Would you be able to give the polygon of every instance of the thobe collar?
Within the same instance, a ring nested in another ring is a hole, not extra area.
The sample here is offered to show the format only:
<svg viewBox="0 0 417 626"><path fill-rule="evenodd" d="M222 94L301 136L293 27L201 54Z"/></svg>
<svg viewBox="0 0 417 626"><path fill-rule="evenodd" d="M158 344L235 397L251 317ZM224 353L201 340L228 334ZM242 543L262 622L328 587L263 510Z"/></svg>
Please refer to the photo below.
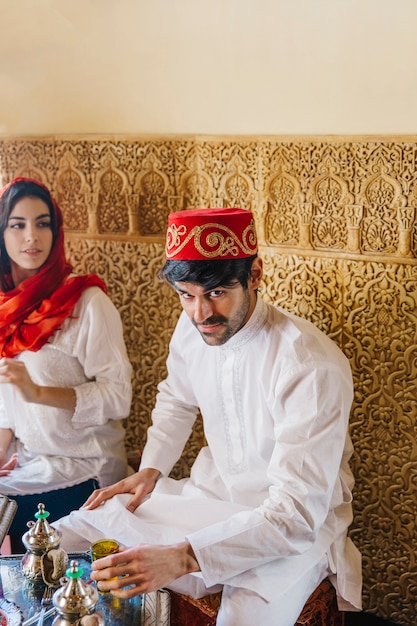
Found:
<svg viewBox="0 0 417 626"><path fill-rule="evenodd" d="M268 305L257 295L255 307L251 316L244 326L223 345L217 346L221 349L230 350L230 349L235 350L239 349L245 344L254 338L259 332L264 325L266 320Z"/></svg>

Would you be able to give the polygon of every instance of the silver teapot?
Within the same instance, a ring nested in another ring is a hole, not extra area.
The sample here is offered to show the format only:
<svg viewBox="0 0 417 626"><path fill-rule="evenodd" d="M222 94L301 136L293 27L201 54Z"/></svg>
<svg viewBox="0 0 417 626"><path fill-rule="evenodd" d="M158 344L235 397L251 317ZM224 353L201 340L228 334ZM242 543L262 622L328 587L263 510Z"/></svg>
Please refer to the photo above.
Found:
<svg viewBox="0 0 417 626"><path fill-rule="evenodd" d="M44 583L41 564L43 555L50 550L58 548L62 537L62 533L51 526L47 520L49 512L45 510L45 504L38 503L38 513L35 513L36 522L32 520L27 522L28 530L22 537L22 541L27 551L22 560L22 570L24 575L28 581L36 585L43 585Z"/></svg>
<svg viewBox="0 0 417 626"><path fill-rule="evenodd" d="M66 576L61 578L62 586L54 593L52 602L58 613L53 622L53 626L66 626L83 623L86 620L91 620L94 613L94 623L101 625L105 623L100 614L94 612L99 599L98 592L96 588L82 580L83 571L77 560L72 560L69 567L66 572ZM88 618L82 619L86 616L92 616Z"/></svg>

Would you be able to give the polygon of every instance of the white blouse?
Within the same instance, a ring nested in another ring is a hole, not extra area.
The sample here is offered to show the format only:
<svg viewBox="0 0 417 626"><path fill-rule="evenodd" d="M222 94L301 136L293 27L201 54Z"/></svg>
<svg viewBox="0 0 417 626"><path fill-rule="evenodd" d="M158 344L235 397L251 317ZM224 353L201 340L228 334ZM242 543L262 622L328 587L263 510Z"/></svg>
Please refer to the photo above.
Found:
<svg viewBox="0 0 417 626"><path fill-rule="evenodd" d="M15 358L24 362L33 381L41 386L72 387L76 393L76 407L74 411L24 402L15 387L9 384L0 384L0 427L13 429L16 438L9 452L18 451L20 466L1 479L0 493L8 495L38 493L71 486L95 477L101 486L106 486L126 476L127 467L122 420L129 414L131 399L131 367L127 355L119 313L107 295L99 287L90 287L83 292L71 317L67 318L46 344L38 352L24 351Z"/></svg>

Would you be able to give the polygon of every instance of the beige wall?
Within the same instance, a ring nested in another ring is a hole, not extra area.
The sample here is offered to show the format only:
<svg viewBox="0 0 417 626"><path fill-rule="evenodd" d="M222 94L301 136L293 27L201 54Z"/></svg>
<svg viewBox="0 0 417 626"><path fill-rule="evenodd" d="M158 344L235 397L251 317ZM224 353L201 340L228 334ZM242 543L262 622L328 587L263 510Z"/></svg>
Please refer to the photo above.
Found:
<svg viewBox="0 0 417 626"><path fill-rule="evenodd" d="M417 2L413 0L0 0L0 136L64 133L243 134L415 134L417 130Z"/></svg>

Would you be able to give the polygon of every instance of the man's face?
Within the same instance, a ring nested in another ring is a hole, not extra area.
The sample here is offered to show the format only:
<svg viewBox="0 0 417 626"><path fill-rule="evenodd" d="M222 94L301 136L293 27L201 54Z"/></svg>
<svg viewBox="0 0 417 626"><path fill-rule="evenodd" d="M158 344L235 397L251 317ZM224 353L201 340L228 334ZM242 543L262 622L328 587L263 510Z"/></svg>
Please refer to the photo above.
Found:
<svg viewBox="0 0 417 626"><path fill-rule="evenodd" d="M256 301L256 290L259 285L262 273L262 264L260 259L255 259L252 274L247 289L244 289L238 280L226 287L220 286L209 291L203 286L199 284L186 282L175 282L175 288L179 294L182 307L207 344L213 346L225 344L249 319L255 307Z"/></svg>

